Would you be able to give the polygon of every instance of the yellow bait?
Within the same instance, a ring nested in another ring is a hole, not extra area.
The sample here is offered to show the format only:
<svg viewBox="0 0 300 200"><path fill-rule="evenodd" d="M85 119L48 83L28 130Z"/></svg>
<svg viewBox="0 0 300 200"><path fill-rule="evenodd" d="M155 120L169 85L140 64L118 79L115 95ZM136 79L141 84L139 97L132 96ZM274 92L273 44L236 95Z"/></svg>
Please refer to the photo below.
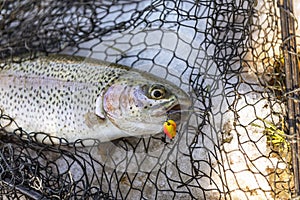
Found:
<svg viewBox="0 0 300 200"><path fill-rule="evenodd" d="M172 120L166 120L168 121L164 122L163 127L164 133L171 139L173 139L176 135L176 122Z"/></svg>

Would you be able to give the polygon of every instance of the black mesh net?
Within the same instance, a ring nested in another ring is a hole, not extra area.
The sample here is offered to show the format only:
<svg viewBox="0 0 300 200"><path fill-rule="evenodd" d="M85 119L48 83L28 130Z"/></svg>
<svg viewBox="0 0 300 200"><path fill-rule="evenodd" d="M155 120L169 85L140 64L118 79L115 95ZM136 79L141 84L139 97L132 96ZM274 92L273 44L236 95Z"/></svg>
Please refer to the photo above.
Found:
<svg viewBox="0 0 300 200"><path fill-rule="evenodd" d="M126 138L104 143L97 143L90 147L81 146L81 140L69 145L63 138L53 138L44 133L25 131L2 109L1 114L0 167L0 193L4 199L194 199L290 199L294 194L295 189L293 171L297 166L292 164L292 147L294 143L287 134L289 129L286 122L287 104L285 66L287 62L287 55L296 54L290 50L285 54L282 46L286 41L282 35L281 24L283 19L281 15L287 14L294 23L296 19L292 9L280 6L280 2L243 0L229 1L216 0L212 1L190 0L175 1L163 0L68 1L34 0L12 1L0 1L0 51L2 67L13 58L27 54L34 55L41 52L47 54L65 54L95 58L125 65L149 72L172 82L188 92L193 103L189 117L173 141L164 141L162 135L140 138ZM52 140L60 140L61 144L44 144L36 139L42 137ZM15 131L9 133L4 127L15 124Z"/></svg>

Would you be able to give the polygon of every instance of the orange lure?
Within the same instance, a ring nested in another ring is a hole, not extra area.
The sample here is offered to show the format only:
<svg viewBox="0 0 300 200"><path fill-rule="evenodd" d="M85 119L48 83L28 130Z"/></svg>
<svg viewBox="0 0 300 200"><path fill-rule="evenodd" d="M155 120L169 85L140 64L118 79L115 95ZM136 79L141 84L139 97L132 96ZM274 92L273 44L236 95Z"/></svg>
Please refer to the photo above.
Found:
<svg viewBox="0 0 300 200"><path fill-rule="evenodd" d="M163 127L164 133L171 139L173 139L176 135L176 122L172 120L166 120L168 121L164 122Z"/></svg>

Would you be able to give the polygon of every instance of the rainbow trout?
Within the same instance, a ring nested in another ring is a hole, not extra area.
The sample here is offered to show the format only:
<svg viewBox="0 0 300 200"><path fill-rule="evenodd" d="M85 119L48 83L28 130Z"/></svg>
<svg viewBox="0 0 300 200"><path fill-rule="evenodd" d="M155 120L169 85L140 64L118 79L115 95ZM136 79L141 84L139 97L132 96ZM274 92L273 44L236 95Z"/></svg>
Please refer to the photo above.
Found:
<svg viewBox="0 0 300 200"><path fill-rule="evenodd" d="M125 66L78 57L61 55L53 55L49 56L42 56L38 58L25 60L19 63L6 63L0 73L0 107L4 113L12 117L19 127L28 132L43 132L59 138L65 138L70 142L74 142L79 139L97 139L101 142L110 141L122 137L148 135L162 132L164 122L173 116L177 123L184 120L183 115L178 114L183 110L187 110L191 103L186 93L171 83L147 73L131 69ZM9 125L4 128L12 132L13 126Z"/></svg>

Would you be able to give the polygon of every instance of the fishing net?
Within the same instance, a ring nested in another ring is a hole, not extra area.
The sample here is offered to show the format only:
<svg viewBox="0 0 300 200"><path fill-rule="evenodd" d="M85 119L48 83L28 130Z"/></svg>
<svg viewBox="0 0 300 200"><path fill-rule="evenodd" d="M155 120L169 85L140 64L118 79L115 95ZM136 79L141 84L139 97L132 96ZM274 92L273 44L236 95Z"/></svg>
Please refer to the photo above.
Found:
<svg viewBox="0 0 300 200"><path fill-rule="evenodd" d="M13 60L14 56L28 54L34 56L38 51L47 54L57 53L89 57L125 65L155 74L176 84L188 93L193 103L188 120L184 124L173 141L165 141L162 134L149 137L135 138L125 138L105 143L96 142L90 147L84 147L81 140L69 145L63 138L53 138L44 133L31 132L23 129L3 110L1 111L0 170L0 194L5 199L218 199L290 199L295 194L294 172L298 169L296 152L297 140L293 140L293 135L288 135L292 118L289 105L297 103L296 83L289 88L290 72L286 66L291 66L294 70L292 74L298 73L297 67L290 65L297 54L295 39L293 28L286 30L280 28L297 22L290 1L283 2L246 0L225 1L221 0L204 1L200 0L184 0L180 1L164 0L67 1L45 1L31 0L15 1L5 0L0 2L0 43L1 67ZM52 140L61 140L61 145L40 142L36 139L42 137ZM9 133L3 128L8 125L15 125L15 131ZM286 94L288 88L292 93ZM285 30L289 34L284 36Z"/></svg>

